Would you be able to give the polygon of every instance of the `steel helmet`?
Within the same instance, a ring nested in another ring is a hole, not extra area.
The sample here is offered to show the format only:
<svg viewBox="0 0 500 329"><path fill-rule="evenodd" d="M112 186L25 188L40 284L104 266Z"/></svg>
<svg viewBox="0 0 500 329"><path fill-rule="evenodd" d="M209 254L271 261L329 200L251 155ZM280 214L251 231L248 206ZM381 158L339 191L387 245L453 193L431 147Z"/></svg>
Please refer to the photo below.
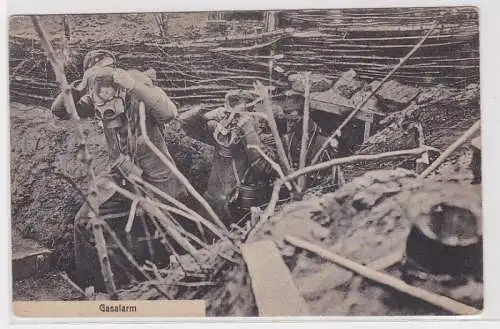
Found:
<svg viewBox="0 0 500 329"><path fill-rule="evenodd" d="M98 64L101 66L110 66L116 63L116 59L114 55L110 51L104 50L98 49L100 50L94 50L87 53L84 58L83 63L83 70L85 71L94 66Z"/></svg>

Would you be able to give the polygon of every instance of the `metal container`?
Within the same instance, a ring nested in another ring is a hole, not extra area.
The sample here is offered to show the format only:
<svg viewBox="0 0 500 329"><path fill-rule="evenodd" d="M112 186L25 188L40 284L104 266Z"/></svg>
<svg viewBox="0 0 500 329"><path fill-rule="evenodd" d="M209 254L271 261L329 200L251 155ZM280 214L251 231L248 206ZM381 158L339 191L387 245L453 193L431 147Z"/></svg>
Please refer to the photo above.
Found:
<svg viewBox="0 0 500 329"><path fill-rule="evenodd" d="M239 187L240 208L244 209L250 209L251 207L258 206L260 202L261 196L260 198L259 191L260 190L257 186L253 186L243 185Z"/></svg>
<svg viewBox="0 0 500 329"><path fill-rule="evenodd" d="M412 227L406 243L406 257L417 265L426 272L434 274L464 275L471 274L477 275L482 272L482 237L476 233L477 229L477 224L476 220L471 213L462 211L461 216L457 210L458 208L448 207L448 209L440 210L441 213L447 213L447 215L442 217L436 217L431 213L430 218L415 223Z"/></svg>
<svg viewBox="0 0 500 329"><path fill-rule="evenodd" d="M232 158L233 156L233 150L232 148L221 145L218 145L218 151L217 149L218 154L225 158Z"/></svg>

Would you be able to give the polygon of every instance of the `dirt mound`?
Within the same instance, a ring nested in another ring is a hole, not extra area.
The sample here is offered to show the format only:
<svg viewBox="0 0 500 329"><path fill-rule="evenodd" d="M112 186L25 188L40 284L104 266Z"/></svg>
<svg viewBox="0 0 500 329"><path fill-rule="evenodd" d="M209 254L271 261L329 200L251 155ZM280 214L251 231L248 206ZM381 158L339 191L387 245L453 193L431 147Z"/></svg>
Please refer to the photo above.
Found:
<svg viewBox="0 0 500 329"><path fill-rule="evenodd" d="M71 122L55 120L48 109L26 106L21 104L13 103L11 107L11 139L12 225L13 229L18 230L23 237L34 239L49 248L54 248L56 253L61 258L56 261L64 267L71 262L71 249L73 217L83 201L81 194L64 176L70 177L73 182L85 190L87 182L84 166L76 159L73 152L76 146ZM107 157L104 138L98 131L98 127L91 122L85 122L84 126L92 137L89 141L90 150L93 156L95 171L101 171L105 168Z"/></svg>
<svg viewBox="0 0 500 329"><path fill-rule="evenodd" d="M72 263L73 217L83 203L83 197L88 183L84 166L75 157L75 138L72 122L55 119L47 108L28 106L17 103L11 103L11 184L12 226L22 237L34 239L46 247L54 249L56 255L55 259L58 266L65 268ZM191 181L197 182L196 187L202 190L206 185L207 172L210 168L210 152L206 145L188 138L178 130L166 129L167 143L177 145L172 150L172 155L181 169ZM108 157L105 139L100 126L94 121L82 121L83 128L88 131L88 144L96 173L102 172L108 166Z"/></svg>
<svg viewBox="0 0 500 329"><path fill-rule="evenodd" d="M425 144L443 151L456 140L480 118L479 93L479 86L473 84L462 90L455 90L440 86L426 89L420 94L416 101L402 111L396 112L388 116L381 121L381 129L356 150L355 154L375 154L418 147L418 140L415 133L408 131L407 127L414 123L420 123L423 128ZM443 166L436 171L441 179L470 179L470 173L466 168L466 163L470 162L471 150L467 142L452 154ZM364 162L343 166L346 178L351 179L357 177L370 170L387 169L402 167L413 170L415 165L415 157L406 158L402 157L394 160L387 160Z"/></svg>
<svg viewBox="0 0 500 329"><path fill-rule="evenodd" d="M387 171L383 170L370 172L354 180L335 192L320 197L288 205L272 219L260 233L259 239L274 239L280 248L299 289L315 315L364 315L447 314L442 310L425 304L366 280L356 283L351 272L309 253L297 249L283 242L283 235L292 235L321 245L349 259L364 264L374 263L391 255L403 255L407 239L412 223L422 216L429 216L430 204L449 203L459 200L466 203L462 207L470 209L477 215L481 200L479 187L462 183L444 183L418 180L412 172L402 169ZM446 286L431 278L414 284L423 286L432 291L475 305L482 305L482 283L466 276L450 286ZM396 277L402 277L400 265L388 267L387 272ZM448 283L455 279L447 278Z"/></svg>

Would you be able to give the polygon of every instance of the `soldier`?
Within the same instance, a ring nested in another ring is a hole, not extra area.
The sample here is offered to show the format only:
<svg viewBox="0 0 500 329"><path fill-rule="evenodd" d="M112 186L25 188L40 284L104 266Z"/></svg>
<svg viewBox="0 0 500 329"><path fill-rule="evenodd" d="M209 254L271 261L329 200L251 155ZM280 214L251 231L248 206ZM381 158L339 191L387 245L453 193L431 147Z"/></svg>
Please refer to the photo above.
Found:
<svg viewBox="0 0 500 329"><path fill-rule="evenodd" d="M187 195L186 190L164 163L145 144L141 136L144 132L140 131L138 107L142 101L146 108L146 127L149 138L162 153L171 159L162 134L162 126L178 115L176 106L163 90L153 85L154 71L141 72L134 70L127 71L114 67L115 61L113 55L106 51L99 50L88 53L84 60L85 73L82 80L71 84L77 112L81 118L97 117L101 121L108 147L109 155L112 164L110 172L102 174L111 177L119 186L133 191L134 187L126 179L126 173L132 170L145 181L153 185L174 198L181 199ZM86 202L75 217L75 278L81 286L86 287L93 285L97 288L104 288L94 242L87 224L91 218L89 206ZM144 243L138 243L138 236L146 234L147 226L141 226L140 220L135 220L130 235L123 233L127 215L120 219L109 220L108 224L113 228L135 256L145 255ZM104 193L96 197L99 201L99 216L127 213L130 209L131 201L118 194L107 195ZM62 95L59 95L53 103L52 112L61 119L69 119L70 116L65 109ZM114 270L116 282L129 280L130 276L121 271ZM115 269L119 264L117 257L113 257Z"/></svg>
<svg viewBox="0 0 500 329"><path fill-rule="evenodd" d="M224 107L209 111L198 108L193 108L181 113L179 116L183 129L192 137L212 145L215 147L214 157L205 197L226 225L233 223L252 206L257 206L266 201L270 191L269 187L276 175L267 161L255 149L248 147L252 145L258 147L271 158L276 160L274 140L271 133L267 129L266 120L250 114L244 114L240 112L250 112L249 106L256 98L254 94L246 91L235 91L228 93Z"/></svg>
<svg viewBox="0 0 500 329"><path fill-rule="evenodd" d="M215 154L205 197L220 217L225 219L227 225L236 221L252 207L260 206L269 200L272 185L278 174L256 149L248 146L256 146L274 162L278 162L275 140L270 130L267 120L262 116L257 114L265 112L262 105L257 102L256 95L251 92L238 90L227 94L225 107L210 111L195 108L181 113L179 118L185 131L192 137L215 146ZM300 111L291 113L275 102L272 106L273 112L283 144L287 153L288 159L292 166L298 163L301 139L302 123ZM327 137L323 136L318 125L311 120L309 127L309 139L307 158L309 162L325 141ZM322 153L321 160L331 159L333 155L329 148ZM316 184L324 181L317 172L309 183Z"/></svg>

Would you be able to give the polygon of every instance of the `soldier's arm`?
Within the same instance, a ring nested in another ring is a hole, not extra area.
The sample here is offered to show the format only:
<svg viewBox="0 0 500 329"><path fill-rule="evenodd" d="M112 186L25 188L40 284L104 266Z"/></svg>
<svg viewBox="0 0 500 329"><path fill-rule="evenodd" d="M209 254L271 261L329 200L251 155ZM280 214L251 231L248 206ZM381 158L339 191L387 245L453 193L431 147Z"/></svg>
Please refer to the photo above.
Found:
<svg viewBox="0 0 500 329"><path fill-rule="evenodd" d="M217 119L218 110L214 110L207 113L202 113L205 111L199 107L195 107L184 111L182 111L177 118L181 125L184 131L191 137L209 144L214 144L213 136L214 128L214 124Z"/></svg>
<svg viewBox="0 0 500 329"><path fill-rule="evenodd" d="M90 101L89 97L82 97L82 93L73 88L80 81L75 81L71 86L71 91L75 105L78 115L82 118L87 118L93 116L94 112L94 109ZM70 119L70 115L65 105L64 100L64 96L63 91L57 95L51 106L51 110L54 115L62 120L66 120Z"/></svg>
<svg viewBox="0 0 500 329"><path fill-rule="evenodd" d="M136 81L135 85L130 91L137 96L138 100L144 102L148 112L147 114L152 116L158 124L163 124L168 122L178 116L177 106L173 102L161 88L153 85L147 85L141 81Z"/></svg>
<svg viewBox="0 0 500 329"><path fill-rule="evenodd" d="M115 82L131 92L138 100L144 102L147 110L147 115L153 117L157 124L163 124L177 117L178 115L177 107L162 89L154 85L153 82L155 74L154 70L150 70L143 72L134 69L128 71L121 69L114 69L113 76Z"/></svg>
<svg viewBox="0 0 500 329"><path fill-rule="evenodd" d="M177 118L186 134L191 137L198 140L206 140L209 134L208 131L207 119L203 117L202 113L200 108L192 108L185 111L181 112Z"/></svg>

